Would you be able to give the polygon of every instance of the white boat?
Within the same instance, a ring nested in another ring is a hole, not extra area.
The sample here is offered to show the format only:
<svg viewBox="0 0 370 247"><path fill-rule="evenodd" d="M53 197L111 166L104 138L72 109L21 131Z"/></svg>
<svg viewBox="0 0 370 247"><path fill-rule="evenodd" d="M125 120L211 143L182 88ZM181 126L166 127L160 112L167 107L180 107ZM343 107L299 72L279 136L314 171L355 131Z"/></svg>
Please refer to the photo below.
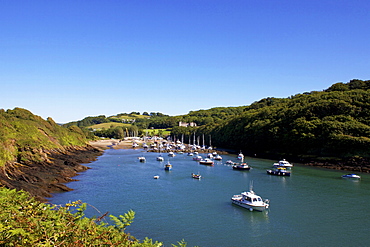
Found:
<svg viewBox="0 0 370 247"><path fill-rule="evenodd" d="M276 167L285 167L285 168L289 167L293 167L293 164L290 163L284 159L282 161L281 159L278 163L274 163L273 166Z"/></svg>
<svg viewBox="0 0 370 247"><path fill-rule="evenodd" d="M199 161L203 159L203 157L199 155L198 155L194 157L193 158L194 161Z"/></svg>
<svg viewBox="0 0 370 247"><path fill-rule="evenodd" d="M200 159L199 164L205 165L209 165L213 166L214 162L210 159L208 158L206 158L201 160Z"/></svg>
<svg viewBox="0 0 370 247"><path fill-rule="evenodd" d="M138 157L139 161L142 162L146 162L146 158L142 156L143 157Z"/></svg>
<svg viewBox="0 0 370 247"><path fill-rule="evenodd" d="M243 156L242 152L239 153L237 158L240 160L243 160L244 158L244 154Z"/></svg>
<svg viewBox="0 0 370 247"><path fill-rule="evenodd" d="M159 155L156 159L158 161L162 161L160 162L164 161L164 157L161 155Z"/></svg>
<svg viewBox="0 0 370 247"><path fill-rule="evenodd" d="M174 157L175 156L174 151L173 153L172 151L168 153L169 158L170 157Z"/></svg>
<svg viewBox="0 0 370 247"><path fill-rule="evenodd" d="M233 195L231 199L233 203L237 205L250 210L251 211L255 210L256 211L261 211L261 212L265 210L269 207L269 202L267 199L263 200L260 196L256 195L254 191L251 188L250 191L245 192L241 192L243 193L237 195Z"/></svg>
<svg viewBox="0 0 370 247"><path fill-rule="evenodd" d="M351 178L360 179L361 177L359 175L355 174L345 174L347 175L342 175L342 178Z"/></svg>
<svg viewBox="0 0 370 247"><path fill-rule="evenodd" d="M236 170L249 170L252 168L245 162L240 164L237 163L232 166L233 169Z"/></svg>
<svg viewBox="0 0 370 247"><path fill-rule="evenodd" d="M234 165L237 163L231 160L227 160L225 163L228 165Z"/></svg>
<svg viewBox="0 0 370 247"><path fill-rule="evenodd" d="M221 156L217 154L214 158L214 160L222 160L222 156Z"/></svg>
<svg viewBox="0 0 370 247"><path fill-rule="evenodd" d="M159 175L156 175L152 178L156 179L159 179Z"/></svg>
<svg viewBox="0 0 370 247"><path fill-rule="evenodd" d="M201 175L198 173L199 174L192 173L192 177L196 179L201 179Z"/></svg>

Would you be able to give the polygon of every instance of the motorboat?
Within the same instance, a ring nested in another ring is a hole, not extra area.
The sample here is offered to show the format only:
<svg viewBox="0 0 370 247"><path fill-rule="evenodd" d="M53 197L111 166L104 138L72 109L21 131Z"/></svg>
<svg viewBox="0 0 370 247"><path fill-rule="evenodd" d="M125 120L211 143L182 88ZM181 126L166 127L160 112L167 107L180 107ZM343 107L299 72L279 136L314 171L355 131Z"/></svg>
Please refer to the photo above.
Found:
<svg viewBox="0 0 370 247"><path fill-rule="evenodd" d="M342 175L342 178L351 178L360 179L361 177L359 175L355 174L345 174L347 175Z"/></svg>
<svg viewBox="0 0 370 247"><path fill-rule="evenodd" d="M237 164L237 163L231 160L228 160L224 163L228 165L233 165Z"/></svg>
<svg viewBox="0 0 370 247"><path fill-rule="evenodd" d="M205 165L209 165L213 166L214 164L214 163L211 159L207 158L201 160L200 159L199 164Z"/></svg>
<svg viewBox="0 0 370 247"><path fill-rule="evenodd" d="M232 167L233 169L238 170L250 170L251 167L246 163L240 163L242 164L235 163Z"/></svg>
<svg viewBox="0 0 370 247"><path fill-rule="evenodd" d="M188 156L193 156L194 155L191 151L190 153L189 151Z"/></svg>
<svg viewBox="0 0 370 247"><path fill-rule="evenodd" d="M243 160L244 158L244 154L243 156L242 152L239 153L237 158L240 160Z"/></svg>
<svg viewBox="0 0 370 247"><path fill-rule="evenodd" d="M164 169L165 170L170 171L168 170L172 170L172 166L169 161L165 166Z"/></svg>
<svg viewBox="0 0 370 247"><path fill-rule="evenodd" d="M192 177L196 179L200 179L201 177L202 176L198 173L199 174L192 173Z"/></svg>
<svg viewBox="0 0 370 247"><path fill-rule="evenodd" d="M222 160L222 155L221 157L218 153L214 158L214 160Z"/></svg>
<svg viewBox="0 0 370 247"><path fill-rule="evenodd" d="M173 153L172 151L168 153L169 158L170 157L174 157L175 156L174 151Z"/></svg>
<svg viewBox="0 0 370 247"><path fill-rule="evenodd" d="M269 200L263 200L260 196L256 195L254 191L251 188L250 190L246 192L242 192L242 193L237 195L233 195L231 199L233 203L237 205L250 210L251 211L261 211L261 212L265 210L269 207Z"/></svg>
<svg viewBox="0 0 370 247"><path fill-rule="evenodd" d="M291 174L290 170L289 172L285 167L278 167L277 169L271 170L272 169L268 170L267 169L267 174L271 175L284 176L290 176Z"/></svg>
<svg viewBox="0 0 370 247"><path fill-rule="evenodd" d="M156 179L159 179L159 175L156 175L152 178Z"/></svg>
<svg viewBox="0 0 370 247"><path fill-rule="evenodd" d="M140 160L138 161L142 162L146 162L146 158L142 156L137 158Z"/></svg>
<svg viewBox="0 0 370 247"><path fill-rule="evenodd" d="M200 161L204 158L203 157L199 155L195 155L197 156L193 157L193 160L196 161Z"/></svg>
<svg viewBox="0 0 370 247"><path fill-rule="evenodd" d="M164 161L164 157L161 155L159 155L156 159L158 161L162 161L160 162Z"/></svg>
<svg viewBox="0 0 370 247"><path fill-rule="evenodd" d="M210 154L207 154L207 158L213 159L212 158L214 157L212 153L208 153Z"/></svg>
<svg viewBox="0 0 370 247"><path fill-rule="evenodd" d="M281 159L278 163L274 163L273 166L276 167L284 167L288 168L293 167L293 164L290 163L284 159L282 161Z"/></svg>

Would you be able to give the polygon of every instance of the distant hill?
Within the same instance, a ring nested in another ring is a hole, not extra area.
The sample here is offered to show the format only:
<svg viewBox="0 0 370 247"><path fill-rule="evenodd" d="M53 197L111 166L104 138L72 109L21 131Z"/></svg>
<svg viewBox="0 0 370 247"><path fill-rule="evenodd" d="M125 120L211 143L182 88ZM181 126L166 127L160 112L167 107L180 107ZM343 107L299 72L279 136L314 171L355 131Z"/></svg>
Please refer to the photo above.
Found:
<svg viewBox="0 0 370 247"><path fill-rule="evenodd" d="M252 155L256 154L262 156L273 155L281 157L299 157L303 160L324 157L346 158L353 157L370 157L370 81L352 80L347 83L336 83L326 90L309 92L295 95L288 98L266 98L245 107L243 113L220 124L209 125L200 127L198 132L212 136L212 143L220 147L226 147L245 151Z"/></svg>

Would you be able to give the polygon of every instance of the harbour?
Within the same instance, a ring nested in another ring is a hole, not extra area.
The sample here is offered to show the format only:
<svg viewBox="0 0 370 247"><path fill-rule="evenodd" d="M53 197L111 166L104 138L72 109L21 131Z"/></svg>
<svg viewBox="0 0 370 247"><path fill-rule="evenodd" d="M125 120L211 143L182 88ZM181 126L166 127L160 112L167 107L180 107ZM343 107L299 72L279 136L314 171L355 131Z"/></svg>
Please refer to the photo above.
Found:
<svg viewBox="0 0 370 247"><path fill-rule="evenodd" d="M365 246L370 239L367 232L370 224L367 220L370 214L366 207L369 202L370 180L369 174L362 174L359 180L344 179L340 176L348 172L322 169L295 164L289 177L267 175L266 170L271 168L275 160L260 159L253 157L244 157L251 169L246 171L232 169L231 165L226 164L227 159L237 161L237 155L222 155L223 160L214 162L213 166L200 165L185 153L170 157L163 152L164 161L156 161L158 153L147 152L142 149L108 149L94 162L86 165L92 168L74 178L79 180L67 184L73 191L54 194L49 201L55 204L64 204L70 201L81 200L93 206L87 208L86 215L90 217L108 212L116 216L123 214L132 209L136 214L134 222L125 230L137 238L142 239L147 236L168 246L184 239L191 246L317 246ZM249 189L250 182L253 182L253 189L260 196L270 201L270 207L264 212L250 211L231 203L231 199L233 195ZM170 161L173 168L169 171L165 171L164 166ZM201 174L201 179L193 179L192 174ZM146 162L140 162L138 157L145 157ZM154 178L157 174L159 179Z"/></svg>

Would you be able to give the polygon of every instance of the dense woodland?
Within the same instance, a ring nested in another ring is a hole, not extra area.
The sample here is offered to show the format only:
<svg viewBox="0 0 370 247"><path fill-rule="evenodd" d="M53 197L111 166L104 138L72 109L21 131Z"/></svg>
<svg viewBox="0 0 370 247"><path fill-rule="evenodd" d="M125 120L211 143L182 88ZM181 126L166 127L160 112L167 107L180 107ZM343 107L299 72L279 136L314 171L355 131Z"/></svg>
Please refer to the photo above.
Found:
<svg viewBox="0 0 370 247"><path fill-rule="evenodd" d="M370 81L352 80L347 83L336 83L326 90L310 92L295 95L288 98L265 98L244 108L242 113L221 123L201 126L195 130L198 135L212 136L212 144L219 147L231 148L245 151L252 155L256 154L262 156L289 156L303 159L301 160L331 158L370 157ZM172 133L178 135L189 132L177 127Z"/></svg>
<svg viewBox="0 0 370 247"><path fill-rule="evenodd" d="M356 157L369 157L370 139L370 97L370 80L366 81L354 79L347 83L337 83L323 91L306 92L286 98L264 98L248 106L232 107L217 107L206 110L192 111L185 115L177 116L170 116L162 114L144 114L147 118L137 118L132 127L142 136L146 128L162 128L171 130L171 135L178 139L182 138L186 141L192 141L194 136L204 136L207 145L211 142L213 146L243 151L251 155L257 154L262 157L276 156L295 157L305 161L311 159L326 159ZM94 135L119 138L125 137L125 129L118 127L96 131ZM117 116L107 118L100 116L95 119L91 116L88 121L117 121ZM196 123L198 127L178 127L179 121ZM86 118L80 122L86 122Z"/></svg>

